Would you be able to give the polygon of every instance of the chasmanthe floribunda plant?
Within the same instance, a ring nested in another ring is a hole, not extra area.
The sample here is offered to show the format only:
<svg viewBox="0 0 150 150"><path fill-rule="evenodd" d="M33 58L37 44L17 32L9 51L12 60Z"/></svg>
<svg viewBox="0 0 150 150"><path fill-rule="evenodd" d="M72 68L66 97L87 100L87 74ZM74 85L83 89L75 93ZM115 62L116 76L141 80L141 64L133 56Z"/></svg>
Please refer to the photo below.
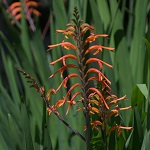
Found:
<svg viewBox="0 0 150 150"><path fill-rule="evenodd" d="M63 51L75 51L75 53L67 54L50 63L52 65L57 65L57 63L62 62L62 67L60 68L49 77L54 78L57 73L60 73L61 78L63 78L63 73L68 69L72 68L77 71L74 74L73 72L64 77L57 89L49 89L44 96L44 87L40 88L31 76L23 72L26 76L41 95L46 104L49 115L53 112L62 122L83 140L87 143L87 148L90 149L90 145L91 137L93 130L97 130L103 133L104 145L107 145L107 138L110 132L114 130L118 130L118 135L120 135L122 129L131 130L133 127L125 127L120 124L118 125L111 125L109 122L112 116L115 117L120 115L120 111L132 109L129 107L119 108L119 102L126 100L126 96L119 98L116 95L112 94L112 90L110 86L111 82L102 72L103 66L111 68L113 67L111 65L101 60L98 56L103 50L114 51L114 48L103 46L99 44L95 44L97 39L102 37L105 38L109 36L105 34L95 34L93 29L95 28L79 19L79 14L77 8L75 7L73 12L74 18L72 19L72 23L67 24L67 28L64 30L57 30L57 34L58 33L64 34L65 38L61 43L54 44L48 46L49 50L55 49L55 47L61 46ZM61 116L59 112L59 107L63 107L67 103L68 107L66 111L66 115L68 114L70 109L76 105L77 111L81 111L85 117L85 125L83 128L86 133L86 137L84 137L77 131L72 128ZM67 88L67 82L72 79L77 77L79 82L74 84L75 85L70 85L66 95L62 95L62 99L58 99L54 105L50 105L50 95L54 93L57 98L57 92L62 88ZM68 38L73 38L75 44L68 41ZM67 59L74 60L72 61L77 63L68 63ZM79 91L73 93L73 92L78 86Z"/></svg>

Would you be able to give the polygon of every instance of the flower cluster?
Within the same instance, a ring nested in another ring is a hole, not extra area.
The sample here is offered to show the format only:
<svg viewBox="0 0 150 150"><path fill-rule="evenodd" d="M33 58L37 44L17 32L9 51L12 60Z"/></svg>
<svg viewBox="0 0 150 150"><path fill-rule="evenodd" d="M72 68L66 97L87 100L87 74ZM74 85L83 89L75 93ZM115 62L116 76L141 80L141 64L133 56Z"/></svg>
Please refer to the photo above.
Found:
<svg viewBox="0 0 150 150"><path fill-rule="evenodd" d="M131 107L119 108L119 101L126 100L126 96L119 98L115 95L112 94L112 90L110 86L111 82L109 80L102 72L103 67L104 65L110 68L113 66L101 60L97 55L97 54L102 52L103 50L114 51L114 48L107 47L99 44L94 44L97 38L103 37L105 38L109 36L106 34L95 34L94 31L94 27L93 27L79 19L78 11L75 7L74 14L75 19L70 19L74 22L67 24L67 28L64 30L57 30L57 33L61 33L65 36L66 40L64 40L60 43L48 46L49 50L53 49L56 47L60 46L64 49L69 51L73 50L77 53L75 55L71 53L65 55L49 64L54 65L59 62L62 62L62 67L50 76L50 78L54 78L55 74L59 73L63 79L63 73L66 69L73 68L79 71L76 73L72 73L65 77L58 87L55 91L55 95L62 86L67 89L67 81L75 77L80 79L80 83L77 83L71 86L66 95L62 99L57 101L52 107L57 111L57 108L62 106L66 103L69 103L68 107L66 111L66 115L74 104L75 105L79 106L77 103L77 97L80 96L81 102L83 107L78 107L77 111L83 111L86 117L90 116L88 120L90 125L91 125L92 129L105 129L108 124L109 119L113 116L118 116L120 111L127 110L131 109ZM116 129L120 133L122 129L132 130L132 127L124 127L120 125L116 125L109 128L107 134ZM72 64L67 63L66 59L76 60L78 65ZM77 87L81 87L81 90L71 95L72 91ZM68 41L69 36L75 40L76 44L75 45ZM96 115L100 116L98 120L94 120L92 115ZM87 30L91 34L86 37ZM93 63L97 64L98 67L93 67ZM97 88L95 85L95 81L99 85ZM47 97L51 96L49 91L48 91ZM88 122L84 128L86 131L88 124ZM52 110L48 109L50 115L51 111ZM93 82L93 84L90 83Z"/></svg>
<svg viewBox="0 0 150 150"><path fill-rule="evenodd" d="M30 20L31 14L33 14L37 16L39 16L42 14L36 9L39 5L40 4L36 2L31 0L24 0L23 3L19 2L15 2L11 4L7 10L7 13L9 13L9 18L11 18L12 19L11 24L15 24L16 22L17 21L21 19L22 15L21 11L23 6L25 14L25 16L27 20Z"/></svg>

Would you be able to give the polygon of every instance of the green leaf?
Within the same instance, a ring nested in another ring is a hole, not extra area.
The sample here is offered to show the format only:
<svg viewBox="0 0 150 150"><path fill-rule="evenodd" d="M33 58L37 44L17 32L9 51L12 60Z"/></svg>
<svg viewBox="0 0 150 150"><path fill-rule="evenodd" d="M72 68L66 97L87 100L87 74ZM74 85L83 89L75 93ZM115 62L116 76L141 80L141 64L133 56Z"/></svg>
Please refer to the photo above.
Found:
<svg viewBox="0 0 150 150"><path fill-rule="evenodd" d="M139 0L136 0L135 7L135 15L136 13L134 20L133 36L133 41L132 41L130 57L130 61L132 65L132 71L131 69L134 79L134 83L141 83L143 79L144 62L145 58L145 52L146 52L144 48L144 44L142 39L145 34L146 20L147 14L146 16L147 10L148 0L143 1ZM137 68L138 65L138 70Z"/></svg>
<svg viewBox="0 0 150 150"><path fill-rule="evenodd" d="M46 128L48 127L45 127L44 134L44 142L43 149L46 150L54 150L52 148L51 141L48 129Z"/></svg>
<svg viewBox="0 0 150 150"><path fill-rule="evenodd" d="M147 111L146 108L147 110L148 105L147 107L147 102L148 92L147 88L145 84L137 84L134 88L132 94L132 100L131 105L132 103L132 109L134 109L135 105L137 105L139 109L140 113L144 113L142 112ZM144 107L145 109L145 110L143 109Z"/></svg>
<svg viewBox="0 0 150 150"><path fill-rule="evenodd" d="M16 125L16 124L10 114L8 114L8 120L10 131L11 136L11 140L13 140L14 144L11 146L15 148L13 149L22 149L22 142L23 138L19 129Z"/></svg>
<svg viewBox="0 0 150 150"><path fill-rule="evenodd" d="M130 134L125 143L125 147L126 149L130 149L130 147L131 149L130 144L132 141L133 131L135 130L132 130Z"/></svg>
<svg viewBox="0 0 150 150"><path fill-rule="evenodd" d="M142 93L145 97L147 100L148 96L148 92L147 88L145 84L137 84L137 86Z"/></svg>
<svg viewBox="0 0 150 150"><path fill-rule="evenodd" d="M140 150L142 145L143 136L143 132L141 119L140 116L138 109L137 105L136 107L135 105L134 112L134 125L133 129L134 127L133 136L133 143L132 147L133 145L132 149L135 150Z"/></svg>
<svg viewBox="0 0 150 150"><path fill-rule="evenodd" d="M24 103L22 103L21 106L21 113L22 119L21 124L22 122L23 137L25 141L25 145L24 145L26 150L30 149L34 149L33 144L31 133L29 121L29 118L27 112L26 107Z"/></svg>

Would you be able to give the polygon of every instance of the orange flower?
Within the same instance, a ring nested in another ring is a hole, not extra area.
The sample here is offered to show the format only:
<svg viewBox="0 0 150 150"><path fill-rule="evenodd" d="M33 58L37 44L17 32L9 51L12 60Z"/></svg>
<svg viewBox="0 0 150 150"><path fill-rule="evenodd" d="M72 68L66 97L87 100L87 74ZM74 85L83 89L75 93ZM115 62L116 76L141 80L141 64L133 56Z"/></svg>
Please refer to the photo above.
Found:
<svg viewBox="0 0 150 150"><path fill-rule="evenodd" d="M71 92L75 87L80 86L82 89L83 87L81 84L77 83L73 85L68 91L66 95L66 97L69 97L71 93Z"/></svg>
<svg viewBox="0 0 150 150"><path fill-rule="evenodd" d="M75 105L77 103L74 101L67 101L69 104L67 109L66 114L67 115L72 105Z"/></svg>
<svg viewBox="0 0 150 150"><path fill-rule="evenodd" d="M62 42L58 44L50 45L48 47L49 49L47 50L49 50L55 47L60 46L61 46L68 50L72 49L77 50L76 46L69 42L66 42L62 41Z"/></svg>
<svg viewBox="0 0 150 150"><path fill-rule="evenodd" d="M81 35L83 36L86 32L88 30L92 30L93 32L94 29L95 28L86 23L85 23L80 26L81 30Z"/></svg>
<svg viewBox="0 0 150 150"><path fill-rule="evenodd" d="M58 100L54 106L55 108L60 107L63 105L65 105L63 104L67 101L63 100Z"/></svg>
<svg viewBox="0 0 150 150"><path fill-rule="evenodd" d="M105 105L106 109L110 109L109 108L106 102L107 101L105 101L103 96L98 89L94 88L89 88L88 91L92 91L96 93L99 97L100 101L101 99L104 105ZM90 97L89 96L89 98L90 98Z"/></svg>
<svg viewBox="0 0 150 150"><path fill-rule="evenodd" d="M82 81L82 79L78 74L72 73L74 74L71 74L66 77L65 78L58 87L56 91L58 91L63 84L64 84L64 88L67 88L66 83L67 85L68 80L72 77L77 77L81 79Z"/></svg>
<svg viewBox="0 0 150 150"><path fill-rule="evenodd" d="M113 51L115 49L113 48L107 47L99 45L95 45L90 47L86 50L85 54L87 54L93 50L96 50L96 52L92 54L95 55L98 53L101 52L103 48L107 50Z"/></svg>
<svg viewBox="0 0 150 150"><path fill-rule="evenodd" d="M97 126L101 126L103 124L99 121L97 120L95 121L90 123L92 126L92 131L95 127L96 130L100 130L99 129Z"/></svg>
<svg viewBox="0 0 150 150"><path fill-rule="evenodd" d="M102 46L100 45L95 45L90 47L86 50L85 54L87 54L93 50L95 50L95 48L98 52L102 51ZM95 53L94 54L95 56ZM97 53L96 52L96 54L97 54Z"/></svg>
<svg viewBox="0 0 150 150"><path fill-rule="evenodd" d="M57 30L56 33L61 33L65 34L65 36L68 40L68 37L69 35L73 37L75 36L75 33L71 31L68 29L64 30ZM71 27L70 26L70 28L71 28ZM72 26L72 28L73 28L73 27Z"/></svg>
<svg viewBox="0 0 150 150"><path fill-rule="evenodd" d="M89 107L90 113L94 114L95 113L100 114L99 108L98 110L96 107Z"/></svg>
<svg viewBox="0 0 150 150"><path fill-rule="evenodd" d="M107 120L113 115L118 116L119 114L118 110L111 110L108 114L106 118L107 118Z"/></svg>
<svg viewBox="0 0 150 150"><path fill-rule="evenodd" d="M49 116L51 114L52 110L49 108L47 108L48 114ZM55 110L54 105L50 107L53 108L51 109Z"/></svg>
<svg viewBox="0 0 150 150"><path fill-rule="evenodd" d="M90 58L86 61L85 65L92 62L97 62L100 68L101 70L102 68L102 64L104 64L109 67L112 68L113 66L97 58Z"/></svg>
<svg viewBox="0 0 150 150"><path fill-rule="evenodd" d="M125 100L126 100L126 95L120 98L117 98L113 100L109 103L109 107L111 107L114 103L115 105L118 101Z"/></svg>
<svg viewBox="0 0 150 150"><path fill-rule="evenodd" d="M69 103L66 113L66 115L67 115L71 107L71 106L76 104L76 102L74 101L77 96L81 94L81 92L76 92L72 97L70 101L66 101Z"/></svg>
<svg viewBox="0 0 150 150"><path fill-rule="evenodd" d="M134 128L132 127L124 127L120 125L118 125L111 127L108 131L108 133L112 132L114 130L118 130L118 137L120 135L121 131L120 129L131 130Z"/></svg>
<svg viewBox="0 0 150 150"><path fill-rule="evenodd" d="M99 106L99 102L96 100L91 99L90 102L90 103L94 103L95 105Z"/></svg>
<svg viewBox="0 0 150 150"><path fill-rule="evenodd" d="M62 67L49 77L50 78L54 77L56 73L60 72L61 78L63 74L63 72L66 70L64 69L71 68L79 68L75 65L71 64L67 64L67 65Z"/></svg>
<svg viewBox="0 0 150 150"><path fill-rule="evenodd" d="M99 37L108 37L108 35L106 34L93 34L93 33L89 36L88 36L86 40L85 40L83 45L85 46L88 42L90 43L94 41Z"/></svg>
<svg viewBox="0 0 150 150"><path fill-rule="evenodd" d="M85 78L86 77L88 73L93 72L97 73L98 75L98 81L102 81L103 77L110 85L111 83L99 70L95 68L91 68L87 70L89 71L86 72Z"/></svg>
<svg viewBox="0 0 150 150"><path fill-rule="evenodd" d="M117 108L115 109L119 111L122 110L131 110L131 106L120 108L119 109L118 105L114 108Z"/></svg>
<svg viewBox="0 0 150 150"><path fill-rule="evenodd" d="M47 101L50 101L50 95L52 94L56 94L56 91L53 89L49 89L46 95Z"/></svg>
<svg viewBox="0 0 150 150"><path fill-rule="evenodd" d="M77 60L77 57L76 56L71 54L68 54L50 63L52 65L53 65L58 62L62 60L64 66L66 66L66 62L65 62L67 58L71 58Z"/></svg>

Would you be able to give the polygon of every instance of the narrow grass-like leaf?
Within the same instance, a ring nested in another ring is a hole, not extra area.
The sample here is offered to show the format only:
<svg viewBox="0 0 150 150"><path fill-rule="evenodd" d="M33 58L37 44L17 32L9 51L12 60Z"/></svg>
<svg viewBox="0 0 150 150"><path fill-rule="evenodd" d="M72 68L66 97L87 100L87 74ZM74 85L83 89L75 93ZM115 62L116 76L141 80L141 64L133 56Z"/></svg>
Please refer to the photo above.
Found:
<svg viewBox="0 0 150 150"><path fill-rule="evenodd" d="M26 108L24 103L21 104L21 109L22 121L22 125L23 135L25 142L25 146L27 150L30 149L34 149L33 145L33 141L32 140L30 127L29 122L30 124L28 115L26 109Z"/></svg>
<svg viewBox="0 0 150 150"><path fill-rule="evenodd" d="M138 108L139 107L135 106L134 111L134 124L133 139L133 146L132 144L133 148L131 149L141 149L143 137L143 133L142 124Z"/></svg>
<svg viewBox="0 0 150 150"><path fill-rule="evenodd" d="M144 48L144 44L142 39L145 33L146 15L147 8L148 2L148 0L143 1L139 0L136 0L135 7L135 19L134 26L133 37L133 41L131 47L131 52L130 59L132 66L132 73L134 77L134 83L141 83L143 79L143 70L144 66L145 52L146 52ZM138 70L137 68L138 65Z"/></svg>
<svg viewBox="0 0 150 150"><path fill-rule="evenodd" d="M14 146L15 149L21 149L22 147L22 142L23 138L20 131L19 132L19 128L17 127L15 122L10 114L8 114L8 121L11 135L11 139L15 142L14 143L12 146Z"/></svg>

